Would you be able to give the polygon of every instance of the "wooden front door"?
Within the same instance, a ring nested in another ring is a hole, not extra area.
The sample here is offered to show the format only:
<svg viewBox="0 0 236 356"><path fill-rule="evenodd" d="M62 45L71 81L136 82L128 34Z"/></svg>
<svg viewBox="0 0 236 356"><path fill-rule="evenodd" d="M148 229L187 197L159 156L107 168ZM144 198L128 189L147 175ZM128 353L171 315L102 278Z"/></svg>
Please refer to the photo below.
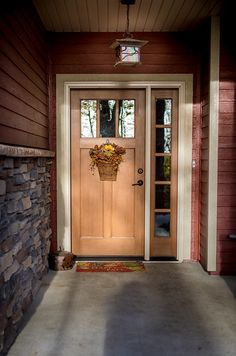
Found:
<svg viewBox="0 0 236 356"><path fill-rule="evenodd" d="M145 162L144 157L145 141L145 90L95 90L90 89L86 90L71 90L71 163L72 175L71 190L72 212L72 252L79 256L143 256L144 252L144 169ZM90 169L89 149L108 141L126 148L126 154L118 172L117 181L113 182L101 182L96 168L93 175ZM143 185L132 185L142 179Z"/></svg>
<svg viewBox="0 0 236 356"><path fill-rule="evenodd" d="M177 257L177 174L177 139L178 117L178 89L166 90L156 89L152 91L152 161L151 184L151 257Z"/></svg>

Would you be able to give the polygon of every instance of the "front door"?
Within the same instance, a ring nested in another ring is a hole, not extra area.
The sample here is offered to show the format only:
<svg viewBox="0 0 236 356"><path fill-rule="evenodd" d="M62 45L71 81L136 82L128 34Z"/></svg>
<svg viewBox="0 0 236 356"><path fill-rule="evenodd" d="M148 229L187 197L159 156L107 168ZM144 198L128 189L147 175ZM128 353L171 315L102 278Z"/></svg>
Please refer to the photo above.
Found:
<svg viewBox="0 0 236 356"><path fill-rule="evenodd" d="M144 156L145 144L145 90L133 90L96 90L89 89L87 90L71 90L71 168L72 172L71 191L72 213L72 252L79 256L144 256L144 170L145 162ZM90 163L89 150L95 146L104 144L107 140L125 148L126 154L118 172L117 181L113 182L109 181L101 182L96 168L94 174L90 171ZM143 181L143 185L133 185L138 181Z"/></svg>

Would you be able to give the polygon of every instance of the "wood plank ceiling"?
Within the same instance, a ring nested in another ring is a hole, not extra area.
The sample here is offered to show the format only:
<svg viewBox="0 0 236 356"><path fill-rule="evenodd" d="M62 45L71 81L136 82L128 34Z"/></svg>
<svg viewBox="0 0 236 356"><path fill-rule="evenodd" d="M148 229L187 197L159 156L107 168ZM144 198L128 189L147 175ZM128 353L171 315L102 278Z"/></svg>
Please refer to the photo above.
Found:
<svg viewBox="0 0 236 356"><path fill-rule="evenodd" d="M126 26L126 5L122 5L120 0L33 0L36 9L47 31L58 32L125 32ZM136 0L136 4L130 6L130 32L181 31L188 30L196 28L205 18L214 15L219 15L222 9L223 4L223 0Z"/></svg>

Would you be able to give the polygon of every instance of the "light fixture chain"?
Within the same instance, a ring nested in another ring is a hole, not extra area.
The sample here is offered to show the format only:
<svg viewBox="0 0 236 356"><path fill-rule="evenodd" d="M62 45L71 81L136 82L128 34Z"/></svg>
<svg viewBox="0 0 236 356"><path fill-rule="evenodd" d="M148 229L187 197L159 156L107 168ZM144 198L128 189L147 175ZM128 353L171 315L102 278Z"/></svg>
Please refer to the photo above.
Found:
<svg viewBox="0 0 236 356"><path fill-rule="evenodd" d="M127 23L126 34L129 35L130 34L129 31L129 9L130 5L128 3L127 6Z"/></svg>

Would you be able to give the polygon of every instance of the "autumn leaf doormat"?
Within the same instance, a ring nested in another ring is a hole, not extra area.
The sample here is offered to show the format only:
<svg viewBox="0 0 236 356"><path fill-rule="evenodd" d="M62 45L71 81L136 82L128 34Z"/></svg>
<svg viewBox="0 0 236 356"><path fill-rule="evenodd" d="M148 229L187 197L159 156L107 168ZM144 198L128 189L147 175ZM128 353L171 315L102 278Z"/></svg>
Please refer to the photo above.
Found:
<svg viewBox="0 0 236 356"><path fill-rule="evenodd" d="M145 266L144 266L143 262L138 261L134 261L122 262L115 261L113 262L77 262L76 267L76 272L138 272L136 271L141 272L145 270Z"/></svg>

